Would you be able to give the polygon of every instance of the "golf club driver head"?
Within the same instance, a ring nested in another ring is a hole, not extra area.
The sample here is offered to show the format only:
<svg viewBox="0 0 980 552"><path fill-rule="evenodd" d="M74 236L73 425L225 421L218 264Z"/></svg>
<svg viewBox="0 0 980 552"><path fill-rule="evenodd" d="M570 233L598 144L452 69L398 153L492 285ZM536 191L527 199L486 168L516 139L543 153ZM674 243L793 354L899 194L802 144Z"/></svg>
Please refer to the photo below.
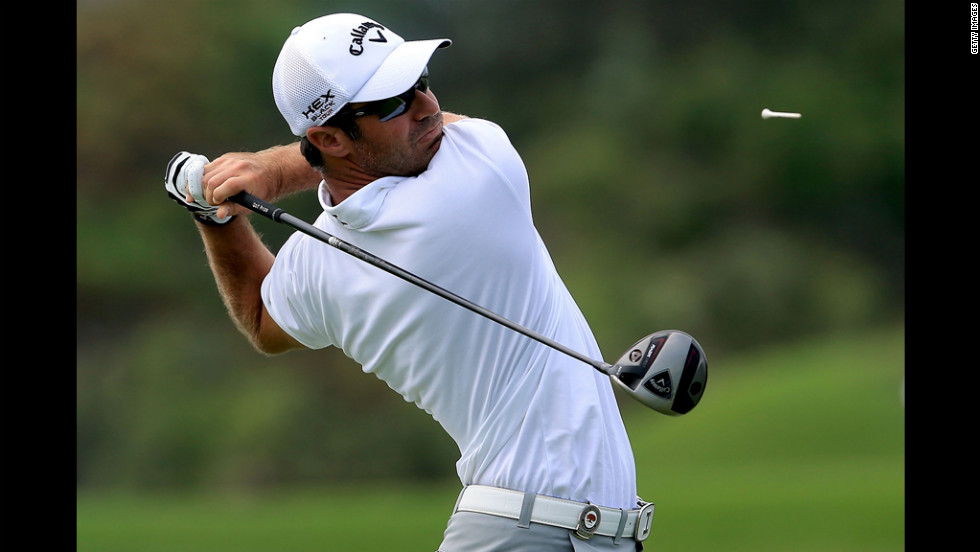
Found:
<svg viewBox="0 0 980 552"><path fill-rule="evenodd" d="M649 335L636 342L614 365L611 378L618 387L645 405L659 412L672 416L682 415L693 409L699 402L705 390L708 369L706 356L701 346L690 334L677 330L664 330Z"/></svg>

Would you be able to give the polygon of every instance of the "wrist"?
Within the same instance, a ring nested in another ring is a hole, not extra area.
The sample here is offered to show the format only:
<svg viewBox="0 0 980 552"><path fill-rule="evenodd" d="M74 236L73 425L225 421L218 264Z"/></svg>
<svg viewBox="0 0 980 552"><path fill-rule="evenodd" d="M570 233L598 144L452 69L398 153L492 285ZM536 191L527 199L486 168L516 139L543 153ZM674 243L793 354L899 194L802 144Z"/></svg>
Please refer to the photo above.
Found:
<svg viewBox="0 0 980 552"><path fill-rule="evenodd" d="M197 222L204 225L211 226L223 226L229 223L237 217L237 215L233 215L229 217L226 217L223 221L219 221L211 217L211 216L198 213L192 213L192 218Z"/></svg>

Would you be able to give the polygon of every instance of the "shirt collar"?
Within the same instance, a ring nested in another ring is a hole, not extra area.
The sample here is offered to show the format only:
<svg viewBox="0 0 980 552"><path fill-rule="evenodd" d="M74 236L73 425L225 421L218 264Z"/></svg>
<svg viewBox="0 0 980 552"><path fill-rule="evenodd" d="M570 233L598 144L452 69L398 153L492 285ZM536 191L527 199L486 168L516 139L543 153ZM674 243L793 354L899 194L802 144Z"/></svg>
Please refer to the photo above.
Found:
<svg viewBox="0 0 980 552"><path fill-rule="evenodd" d="M318 190L318 199L325 212L333 217L342 225L354 229L360 229L374 221L381 209L390 190L408 177L388 176L374 181L353 193L338 205L334 205L325 181L321 181Z"/></svg>

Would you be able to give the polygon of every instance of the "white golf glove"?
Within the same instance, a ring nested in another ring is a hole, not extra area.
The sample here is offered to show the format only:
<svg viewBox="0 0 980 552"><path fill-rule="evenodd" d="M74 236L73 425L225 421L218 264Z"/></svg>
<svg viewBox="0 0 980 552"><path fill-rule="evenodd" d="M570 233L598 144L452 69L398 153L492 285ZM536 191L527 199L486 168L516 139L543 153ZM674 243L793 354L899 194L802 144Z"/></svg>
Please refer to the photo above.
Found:
<svg viewBox="0 0 980 552"><path fill-rule="evenodd" d="M173 200L190 211L196 219L203 223L213 225L222 225L232 220L235 216L229 216L218 218L216 214L218 207L207 203L203 195L202 179L204 166L210 162L206 156L183 151L176 154L168 163L165 176L165 189ZM187 192L193 197L194 201L189 203L186 199Z"/></svg>

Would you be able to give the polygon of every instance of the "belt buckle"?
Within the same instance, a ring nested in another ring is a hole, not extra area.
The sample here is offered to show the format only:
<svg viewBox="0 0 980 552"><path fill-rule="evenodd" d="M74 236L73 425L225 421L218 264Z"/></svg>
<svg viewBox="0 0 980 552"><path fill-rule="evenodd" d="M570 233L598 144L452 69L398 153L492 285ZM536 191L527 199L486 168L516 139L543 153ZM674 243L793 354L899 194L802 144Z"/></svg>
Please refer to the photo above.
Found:
<svg viewBox="0 0 980 552"><path fill-rule="evenodd" d="M641 507L638 512L635 530L635 539L637 542L641 542L647 539L650 535L655 506L653 503L642 503Z"/></svg>
<svg viewBox="0 0 980 552"><path fill-rule="evenodd" d="M599 508L589 503L579 514L578 523L574 532L575 536L581 539L586 540L591 539L598 528L601 520L601 514Z"/></svg>

